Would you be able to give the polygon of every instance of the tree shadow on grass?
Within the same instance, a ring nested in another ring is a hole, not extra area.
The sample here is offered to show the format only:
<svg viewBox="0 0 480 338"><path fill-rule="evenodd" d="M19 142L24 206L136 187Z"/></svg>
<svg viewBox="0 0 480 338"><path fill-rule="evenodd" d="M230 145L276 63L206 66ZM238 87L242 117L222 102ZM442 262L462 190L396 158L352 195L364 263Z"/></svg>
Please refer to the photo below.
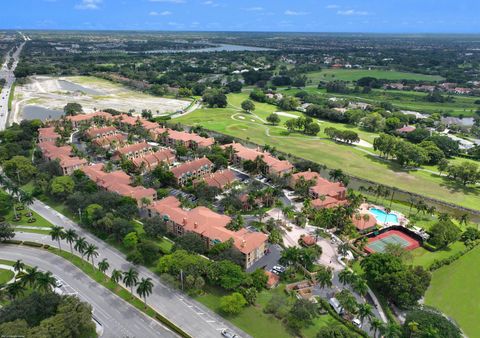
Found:
<svg viewBox="0 0 480 338"><path fill-rule="evenodd" d="M413 168L403 167L401 166L397 163L393 161L378 157L370 154L366 154L366 157L373 161L373 162L381 164L385 166L389 169L395 172L402 173L408 173L417 171L417 169Z"/></svg>

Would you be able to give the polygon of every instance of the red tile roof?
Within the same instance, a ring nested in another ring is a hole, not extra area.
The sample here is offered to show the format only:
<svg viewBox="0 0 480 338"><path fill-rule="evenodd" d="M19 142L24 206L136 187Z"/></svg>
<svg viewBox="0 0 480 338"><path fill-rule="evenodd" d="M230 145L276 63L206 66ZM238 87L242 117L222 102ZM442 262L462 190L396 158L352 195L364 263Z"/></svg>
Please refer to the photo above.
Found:
<svg viewBox="0 0 480 338"><path fill-rule="evenodd" d="M416 127L414 126L405 126L403 127L395 130L398 132L401 133L408 133L412 132L416 130Z"/></svg>
<svg viewBox="0 0 480 338"><path fill-rule="evenodd" d="M197 159L187 162L184 163L171 169L171 171L177 179L181 178L181 177L190 173L192 173L206 166L210 167L214 165L213 164L208 158L204 157Z"/></svg>
<svg viewBox="0 0 480 338"><path fill-rule="evenodd" d="M272 272L270 271L265 271L265 273L268 277L267 284L267 288L271 288L277 286L280 280L280 277Z"/></svg>
<svg viewBox="0 0 480 338"><path fill-rule="evenodd" d="M311 201L313 207L318 209L325 208L332 208L343 205L345 205L349 202L346 200L339 200L336 198L328 196L325 196L325 198L323 201L320 199L315 199Z"/></svg>
<svg viewBox="0 0 480 338"><path fill-rule="evenodd" d="M99 137L93 140L92 142L97 145L102 147L107 146L113 143L114 141L118 143L118 144L122 144L126 142L127 140L127 136L123 134L119 133L118 134L114 134L102 137Z"/></svg>
<svg viewBox="0 0 480 338"><path fill-rule="evenodd" d="M321 177L319 173L312 171L307 171L303 172L292 174L292 186L302 177L307 181L315 181L315 183L311 188L310 186L310 191L316 195L321 196L328 196L338 198L345 195L346 189L341 182L331 182Z"/></svg>
<svg viewBox="0 0 480 338"><path fill-rule="evenodd" d="M220 189L224 189L225 187L226 186L237 180L237 178L235 174L232 170L228 169L226 170L221 170L211 174L204 177L203 180L208 186L216 187Z"/></svg>
<svg viewBox="0 0 480 338"><path fill-rule="evenodd" d="M147 143L148 142L142 141L144 142L141 142L125 146L117 149L116 152L117 155L123 155L131 153L139 152L149 150L147 149L152 149L152 146Z"/></svg>
<svg viewBox="0 0 480 338"><path fill-rule="evenodd" d="M67 116L66 119L71 121L72 122L79 122L88 121L96 117L100 117L105 119L108 120L112 119L112 115L106 112L98 111L100 112L96 112L88 114L82 114L71 116Z"/></svg>
<svg viewBox="0 0 480 338"><path fill-rule="evenodd" d="M182 131L178 131L170 129L168 129L168 137L173 140L177 141L186 142L194 142L199 145L197 146L204 147L208 147L214 144L214 142L215 142L213 138L208 138L202 137L195 133L190 133Z"/></svg>
<svg viewBox="0 0 480 338"><path fill-rule="evenodd" d="M142 157L137 158L133 159L134 165L138 168L144 163L149 170L151 170L157 166L161 163L171 164L175 161L176 157L174 153L168 148L163 148L154 153L148 154Z"/></svg>
<svg viewBox="0 0 480 338"><path fill-rule="evenodd" d="M39 137L38 137L40 142L43 141L54 140L61 137L60 136L57 132L55 132L55 127L49 127L45 128L39 128L38 133L39 133Z"/></svg>
<svg viewBox="0 0 480 338"><path fill-rule="evenodd" d="M371 228L375 227L376 223L377 225L377 221L376 219L373 215L369 214L354 214L352 217L352 221L357 229L361 231L370 229Z"/></svg>
<svg viewBox="0 0 480 338"><path fill-rule="evenodd" d="M111 126L104 126L106 127L102 127L96 128L97 127L90 128L85 132L86 136L91 139L94 138L100 137L101 136L107 134L117 133L118 131L115 127Z"/></svg>
<svg viewBox="0 0 480 338"><path fill-rule="evenodd" d="M228 241L231 238L233 238L235 247L240 251L245 254L249 253L258 248L267 241L267 236L259 232L250 232L245 229L238 231L230 231L226 227L232 219L228 216L219 214L207 208L202 206L189 210L182 209L179 200L170 196L154 203L148 208L162 216L167 216L173 222L183 227L188 232L194 232L203 236L213 241L218 240L222 242Z"/></svg>

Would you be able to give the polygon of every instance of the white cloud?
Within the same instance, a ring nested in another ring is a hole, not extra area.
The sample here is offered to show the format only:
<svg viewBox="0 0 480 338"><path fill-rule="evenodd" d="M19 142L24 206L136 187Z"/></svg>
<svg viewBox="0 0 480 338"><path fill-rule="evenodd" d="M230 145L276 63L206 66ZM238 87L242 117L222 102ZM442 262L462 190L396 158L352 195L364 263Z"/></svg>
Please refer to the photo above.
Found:
<svg viewBox="0 0 480 338"><path fill-rule="evenodd" d="M102 0L81 0L83 1L79 4L75 5L75 9L84 10L94 10L99 9L99 5L102 3Z"/></svg>
<svg viewBox="0 0 480 338"><path fill-rule="evenodd" d="M332 5L327 5L326 8L329 9L337 9L341 7L339 5L331 4Z"/></svg>
<svg viewBox="0 0 480 338"><path fill-rule="evenodd" d="M291 10L287 10L283 13L286 15L293 16L299 16L306 15L309 13L307 12L295 11Z"/></svg>
<svg viewBox="0 0 480 338"><path fill-rule="evenodd" d="M359 11L351 9L347 10L341 10L337 11L338 16L339 15L350 16L365 16L370 14L366 11Z"/></svg>
<svg viewBox="0 0 480 338"><path fill-rule="evenodd" d="M149 15L152 16L158 16L159 14L159 13L155 11L153 11L149 12Z"/></svg>
<svg viewBox="0 0 480 338"><path fill-rule="evenodd" d="M172 15L172 12L170 11L164 11L159 14L162 16L167 16Z"/></svg>
<svg viewBox="0 0 480 338"><path fill-rule="evenodd" d="M172 3L179 4L187 2L184 0L148 0L151 2L155 2Z"/></svg>
<svg viewBox="0 0 480 338"><path fill-rule="evenodd" d="M245 8L242 10L249 11L262 11L265 9L262 7L257 6L259 7L253 7Z"/></svg>

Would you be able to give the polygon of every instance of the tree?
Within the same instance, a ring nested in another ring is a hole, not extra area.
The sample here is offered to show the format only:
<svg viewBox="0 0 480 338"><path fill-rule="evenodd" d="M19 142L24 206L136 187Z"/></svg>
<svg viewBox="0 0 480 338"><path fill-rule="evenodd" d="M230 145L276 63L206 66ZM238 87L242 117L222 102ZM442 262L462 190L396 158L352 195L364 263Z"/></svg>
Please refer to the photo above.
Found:
<svg viewBox="0 0 480 338"><path fill-rule="evenodd" d="M39 272L37 276L36 283L35 281L36 288L44 292L44 293L51 292L52 292L54 287L56 287L56 279L55 279L50 271L48 271L43 273Z"/></svg>
<svg viewBox="0 0 480 338"><path fill-rule="evenodd" d="M98 252L97 249L99 248L92 244L87 244L85 251L85 254L88 261L91 257L92 265L95 269L94 258L98 256Z"/></svg>
<svg viewBox="0 0 480 338"><path fill-rule="evenodd" d="M14 282L7 285L6 287L6 291L10 299L15 300L17 297L22 295L25 291L25 289L24 284L18 281L14 281Z"/></svg>
<svg viewBox="0 0 480 338"><path fill-rule="evenodd" d="M214 88L205 91L202 97L203 102L204 102L211 108L225 108L227 105L227 98L225 94L219 89Z"/></svg>
<svg viewBox="0 0 480 338"><path fill-rule="evenodd" d="M434 336L427 334L431 332L435 332L435 337L442 338L460 338L462 335L460 329L452 322L440 313L438 313L434 310L426 308L424 309L415 309L407 313L403 329L405 337L432 337Z"/></svg>
<svg viewBox="0 0 480 338"><path fill-rule="evenodd" d="M340 292L335 295L335 296L340 304L344 311L350 314L356 314L358 310L359 305L356 300L352 293L349 290L345 289Z"/></svg>
<svg viewBox="0 0 480 338"><path fill-rule="evenodd" d="M235 292L230 295L224 296L220 298L220 308L223 313L234 315L240 313L243 308L247 305L247 302L241 293L237 292Z"/></svg>
<svg viewBox="0 0 480 338"><path fill-rule="evenodd" d="M126 286L130 288L130 291L133 299L133 287L137 285L138 281L138 273L135 269L131 267L129 270L123 273L123 282Z"/></svg>
<svg viewBox="0 0 480 338"><path fill-rule="evenodd" d="M15 235L14 228L9 224L5 222L1 222L3 223L0 223L0 242L12 239Z"/></svg>
<svg viewBox="0 0 480 338"><path fill-rule="evenodd" d="M333 283L332 280L332 272L331 268L328 268L324 266L320 266L322 267L317 271L315 278L320 288L331 287Z"/></svg>
<svg viewBox="0 0 480 338"><path fill-rule="evenodd" d="M50 193L57 199L64 199L68 196L73 193L75 186L75 184L73 180L70 176L61 176L53 178L50 184Z"/></svg>
<svg viewBox="0 0 480 338"><path fill-rule="evenodd" d="M115 269L113 269L111 273L111 275L110 280L116 284L118 284L120 280L121 281L123 273L122 272L122 271Z"/></svg>
<svg viewBox="0 0 480 338"><path fill-rule="evenodd" d="M64 106L63 110L66 116L73 116L83 112L83 110L81 105L78 103L68 103Z"/></svg>
<svg viewBox="0 0 480 338"><path fill-rule="evenodd" d="M375 338L377 337L377 333L383 328L383 322L379 319L375 317L373 317L370 322L370 325L373 331L373 337Z"/></svg>
<svg viewBox="0 0 480 338"><path fill-rule="evenodd" d="M362 325L363 325L365 319L367 319L368 321L372 321L371 320L374 316L371 305L367 303L363 303L358 305L358 315L361 321Z"/></svg>
<svg viewBox="0 0 480 338"><path fill-rule="evenodd" d="M123 242L124 246L128 249L135 249L138 243L138 236L136 232L130 232L124 237Z"/></svg>
<svg viewBox="0 0 480 338"><path fill-rule="evenodd" d="M13 200L11 196L5 192L1 190L0 191L0 217L3 216L5 216L14 205L13 204ZM0 186L2 183L3 182L0 182Z"/></svg>
<svg viewBox="0 0 480 338"><path fill-rule="evenodd" d="M15 274L15 275L14 279L16 282L18 274L24 270L25 268L25 264L21 261L23 260L17 260L14 264L13 266Z"/></svg>
<svg viewBox="0 0 480 338"><path fill-rule="evenodd" d="M301 328L311 324L313 319L317 316L317 308L315 304L306 299L300 298L295 301L288 314L287 319L288 326L294 330L298 332Z"/></svg>
<svg viewBox="0 0 480 338"><path fill-rule="evenodd" d="M31 161L27 158L23 156L15 156L8 160L3 163L3 169L7 177L21 185L28 183L33 177L37 172L36 167L32 165Z"/></svg>
<svg viewBox="0 0 480 338"><path fill-rule="evenodd" d="M431 236L429 239L430 243L439 248L443 248L454 242L458 240L461 234L461 230L450 220L441 220L433 225L430 229L429 232Z"/></svg>
<svg viewBox="0 0 480 338"><path fill-rule="evenodd" d="M33 288L41 272L38 271L38 267L27 267L25 272L22 274L21 278L21 282L24 286L28 286Z"/></svg>
<svg viewBox="0 0 480 338"><path fill-rule="evenodd" d="M108 269L109 269L110 265L105 257L104 259L99 262L98 263L98 268L104 275Z"/></svg>
<svg viewBox="0 0 480 338"><path fill-rule="evenodd" d="M352 337L352 333L344 326L340 325L328 325L330 326L325 326L321 328L317 334L316 338L350 338Z"/></svg>
<svg viewBox="0 0 480 338"><path fill-rule="evenodd" d="M280 118L277 113L273 113L269 115L268 115L266 119L266 121L275 126L276 125L279 123L280 123Z"/></svg>
<svg viewBox="0 0 480 338"><path fill-rule="evenodd" d="M244 281L246 277L245 273L240 266L230 261L225 260L221 261L214 261L209 267L207 274L208 274L208 278L213 284L218 285L227 290L234 290L238 288Z"/></svg>
<svg viewBox="0 0 480 338"><path fill-rule="evenodd" d="M176 238L175 239L176 247L190 252L194 252L199 254L203 254L206 252L206 248L204 240L199 236L197 234L190 232L188 232L183 235Z"/></svg>
<svg viewBox="0 0 480 338"><path fill-rule="evenodd" d="M60 241L64 238L65 235L64 228L59 226L53 226L51 229L49 234L50 234L52 241L57 241L59 249L62 250L61 247Z"/></svg>
<svg viewBox="0 0 480 338"><path fill-rule="evenodd" d="M248 100L244 100L241 104L241 108L248 113L251 112L253 112L255 109L255 105L252 101L247 99Z"/></svg>
<svg viewBox="0 0 480 338"><path fill-rule="evenodd" d="M147 277L149 278L142 278L138 284L137 290L137 294L142 298L144 299L144 304L146 309L147 305L146 298L152 293L153 285L151 278Z"/></svg>
<svg viewBox="0 0 480 338"><path fill-rule="evenodd" d="M82 261L85 254L85 251L87 247L87 243L84 237L77 237L75 241L74 249L79 253L81 254L82 259Z"/></svg>
<svg viewBox="0 0 480 338"><path fill-rule="evenodd" d="M75 230L73 229L67 229L64 234L64 238L66 241L70 246L71 253L73 254L73 244L77 238L78 236Z"/></svg>
<svg viewBox="0 0 480 338"><path fill-rule="evenodd" d="M381 330L385 338L398 338L402 337L402 334L401 329L399 325L393 322L389 322Z"/></svg>
<svg viewBox="0 0 480 338"><path fill-rule="evenodd" d="M279 108L285 110L289 111L294 110L299 106L299 102L298 101L295 97L289 96L282 98L279 102Z"/></svg>

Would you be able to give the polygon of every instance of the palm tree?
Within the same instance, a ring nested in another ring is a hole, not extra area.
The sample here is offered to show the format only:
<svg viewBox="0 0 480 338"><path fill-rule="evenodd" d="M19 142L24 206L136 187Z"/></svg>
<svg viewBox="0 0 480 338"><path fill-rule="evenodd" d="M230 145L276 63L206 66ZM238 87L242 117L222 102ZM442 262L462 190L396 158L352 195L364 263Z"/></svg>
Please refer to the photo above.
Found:
<svg viewBox="0 0 480 338"><path fill-rule="evenodd" d="M461 225L465 225L466 226L468 224L469 220L469 215L465 213L461 215L458 220L459 220L459 224Z"/></svg>
<svg viewBox="0 0 480 338"><path fill-rule="evenodd" d="M385 326L383 328L382 333L383 333L385 338L397 338L401 337L402 333L400 328L398 324L390 322Z"/></svg>
<svg viewBox="0 0 480 338"><path fill-rule="evenodd" d="M29 206L33 204L34 200L34 198L31 193L21 191L20 196L20 200L25 206Z"/></svg>
<svg viewBox="0 0 480 338"><path fill-rule="evenodd" d="M363 304L359 304L358 309L358 315L361 321L362 325L363 325L364 320L367 319L369 322L373 316L372 306L370 304L366 303Z"/></svg>
<svg viewBox="0 0 480 338"><path fill-rule="evenodd" d="M407 325L410 332L410 337L411 337L415 336L419 329L419 323L414 321L410 321Z"/></svg>
<svg viewBox="0 0 480 338"><path fill-rule="evenodd" d="M109 269L110 265L105 257L104 259L99 262L98 263L98 267L101 272L105 274L105 272Z"/></svg>
<svg viewBox="0 0 480 338"><path fill-rule="evenodd" d="M122 271L114 269L113 268L111 275L110 280L116 284L120 283L119 282L122 278Z"/></svg>
<svg viewBox="0 0 480 338"><path fill-rule="evenodd" d="M19 282L20 281L16 281L12 283L11 283L6 286L6 291L10 299L15 300L18 296L22 295L25 291L25 287L24 287L23 283Z"/></svg>
<svg viewBox="0 0 480 338"><path fill-rule="evenodd" d="M344 285L353 283L354 281L357 277L355 273L347 268L346 268L340 272L338 276L340 282Z"/></svg>
<svg viewBox="0 0 480 338"><path fill-rule="evenodd" d="M142 278L140 282L138 284L137 291L138 295L144 299L145 308L147 307L146 298L152 293L153 285L151 278Z"/></svg>
<svg viewBox="0 0 480 338"><path fill-rule="evenodd" d="M14 263L13 267L15 272L14 280L16 282L18 273L19 273L24 270L25 266L25 264L21 261L23 260L18 260Z"/></svg>
<svg viewBox="0 0 480 338"><path fill-rule="evenodd" d="M383 326L383 322L379 319L375 317L373 317L370 322L371 329L373 330L373 337L376 338L377 334L378 331L382 331Z"/></svg>
<svg viewBox="0 0 480 338"><path fill-rule="evenodd" d="M340 244L337 249L338 253L343 256L346 256L350 248L349 244L345 242Z"/></svg>
<svg viewBox="0 0 480 338"><path fill-rule="evenodd" d="M325 268L325 267L316 273L316 280L321 289L325 288L326 287L330 287L333 285L332 278L332 269L330 268Z"/></svg>
<svg viewBox="0 0 480 338"><path fill-rule="evenodd" d="M439 213L438 218L438 220L442 222L447 221L450 219L450 215L447 213Z"/></svg>
<svg viewBox="0 0 480 338"><path fill-rule="evenodd" d="M70 246L71 253L73 254L73 249L72 244L74 243L78 236L75 230L73 229L67 229L64 234L64 238L66 241Z"/></svg>
<svg viewBox="0 0 480 338"><path fill-rule="evenodd" d="M64 238L65 231L64 233L63 227L57 226L53 226L50 231L50 235L52 240L55 241L55 239L58 243L58 246L60 250L62 250L61 247L60 240Z"/></svg>
<svg viewBox="0 0 480 338"><path fill-rule="evenodd" d="M21 281L23 285L28 285L32 287L34 286L38 278L39 274L42 272L38 271L38 267L34 266L36 267L27 267L25 272L23 273L21 277Z"/></svg>
<svg viewBox="0 0 480 338"><path fill-rule="evenodd" d="M39 273L36 281L36 285L39 290L41 290L46 293L53 290L51 289L56 286L56 279L55 279L50 271L48 271L44 273Z"/></svg>
<svg viewBox="0 0 480 338"><path fill-rule="evenodd" d="M138 280L138 273L135 269L131 267L128 271L124 272L123 283L128 287L130 287L130 289L132 297L133 299L133 287L137 284Z"/></svg>
<svg viewBox="0 0 480 338"><path fill-rule="evenodd" d="M92 244L87 244L87 246L85 250L85 255L87 256L87 260L91 260L89 259L91 258L93 268L95 268L94 259L94 258L98 256L98 252L97 249L99 248Z"/></svg>
<svg viewBox="0 0 480 338"><path fill-rule="evenodd" d="M362 278L358 276L357 276L352 284L352 286L353 290L362 296L364 296L367 294L368 290L368 285L366 281Z"/></svg>
<svg viewBox="0 0 480 338"><path fill-rule="evenodd" d="M78 237L75 241L74 249L81 254L82 260L83 260L85 253L86 248L88 243L86 241L84 237Z"/></svg>

